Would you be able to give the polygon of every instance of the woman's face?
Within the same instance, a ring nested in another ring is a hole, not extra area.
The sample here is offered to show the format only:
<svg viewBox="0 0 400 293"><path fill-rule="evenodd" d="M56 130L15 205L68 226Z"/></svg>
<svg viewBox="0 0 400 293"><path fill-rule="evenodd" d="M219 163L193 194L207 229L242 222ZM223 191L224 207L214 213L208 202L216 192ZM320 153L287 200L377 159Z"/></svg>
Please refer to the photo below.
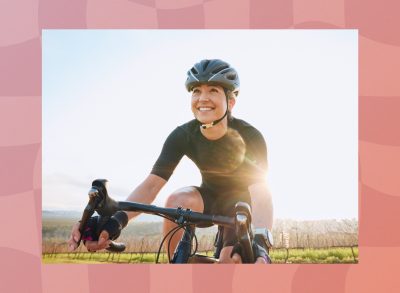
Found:
<svg viewBox="0 0 400 293"><path fill-rule="evenodd" d="M193 88L191 105L192 111L196 119L202 123L206 124L219 119L224 115L227 107L225 94L224 90L221 86L215 85L208 85L204 84Z"/></svg>

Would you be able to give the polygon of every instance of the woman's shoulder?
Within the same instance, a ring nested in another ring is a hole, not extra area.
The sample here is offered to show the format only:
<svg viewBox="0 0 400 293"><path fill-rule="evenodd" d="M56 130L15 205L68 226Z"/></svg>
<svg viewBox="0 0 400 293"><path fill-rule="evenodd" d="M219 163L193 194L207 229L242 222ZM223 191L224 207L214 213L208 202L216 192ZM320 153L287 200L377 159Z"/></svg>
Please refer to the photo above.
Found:
<svg viewBox="0 0 400 293"><path fill-rule="evenodd" d="M260 135L262 136L261 132L255 127L248 122L244 120L233 117L232 116L232 120L230 122L230 127L237 130L242 135L250 135L248 136Z"/></svg>
<svg viewBox="0 0 400 293"><path fill-rule="evenodd" d="M194 119L180 125L175 129L179 129L181 132L193 134L195 131L199 130L199 122L195 119Z"/></svg>
<svg viewBox="0 0 400 293"><path fill-rule="evenodd" d="M194 119L178 126L174 129L170 135L170 136L181 139L185 140L189 140L195 136L198 131L199 133L199 124L197 120Z"/></svg>

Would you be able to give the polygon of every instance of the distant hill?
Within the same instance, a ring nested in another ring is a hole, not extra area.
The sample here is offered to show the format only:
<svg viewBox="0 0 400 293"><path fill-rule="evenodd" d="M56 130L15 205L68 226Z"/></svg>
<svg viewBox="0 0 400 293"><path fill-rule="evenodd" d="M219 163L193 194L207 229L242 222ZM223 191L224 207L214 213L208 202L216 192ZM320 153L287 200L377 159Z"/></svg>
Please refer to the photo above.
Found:
<svg viewBox="0 0 400 293"><path fill-rule="evenodd" d="M77 211L59 211L47 210L43 210L42 213L42 218L45 219L56 219L60 218L67 219L78 219L81 217L82 213Z"/></svg>

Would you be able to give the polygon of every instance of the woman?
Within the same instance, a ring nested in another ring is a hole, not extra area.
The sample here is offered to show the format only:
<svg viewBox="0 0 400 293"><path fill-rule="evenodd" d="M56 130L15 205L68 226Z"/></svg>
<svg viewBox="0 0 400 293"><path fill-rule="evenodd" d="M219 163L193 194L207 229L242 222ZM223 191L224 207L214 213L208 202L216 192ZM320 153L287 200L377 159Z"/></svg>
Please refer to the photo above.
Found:
<svg viewBox="0 0 400 293"><path fill-rule="evenodd" d="M268 231L272 229L273 215L272 200L265 181L267 165L267 151L265 142L260 132L245 121L235 118L231 115L239 90L240 83L237 71L227 63L218 59L203 60L193 66L187 73L186 88L191 94L191 108L195 119L177 127L168 137L163 146L161 153L148 177L128 196L127 201L132 201L150 204L168 180L179 162L184 155L190 158L200 170L202 177L201 186L189 186L178 189L169 196L166 202L166 207L176 207L180 206L199 212L232 216L236 202L241 201L249 203L252 207L252 223L256 229L253 245L256 263L270 263L266 241ZM89 251L107 248L110 239L116 239L129 220L137 216L138 212L125 212L119 211L104 226L97 242L97 235L83 235L86 240L85 244ZM220 256L220 263L241 263L240 248L235 238L235 230L223 229L223 246ZM75 249L80 236L77 223L73 228L69 244L71 250ZM182 234L182 230L171 239L170 254L172 255ZM165 219L163 230L164 236L177 225Z"/></svg>

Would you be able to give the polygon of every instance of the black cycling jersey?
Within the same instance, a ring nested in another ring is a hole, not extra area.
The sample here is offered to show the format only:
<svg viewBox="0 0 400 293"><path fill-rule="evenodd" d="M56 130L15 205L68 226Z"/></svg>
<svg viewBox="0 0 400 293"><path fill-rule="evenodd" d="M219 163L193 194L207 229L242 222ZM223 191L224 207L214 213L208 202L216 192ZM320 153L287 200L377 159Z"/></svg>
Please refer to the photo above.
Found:
<svg viewBox="0 0 400 293"><path fill-rule="evenodd" d="M251 204L248 187L253 184L265 180L267 165L267 153L266 144L261 133L247 122L232 117L228 122L228 131L224 136L216 140L209 140L202 135L200 128L200 124L197 120L193 120L178 127L169 135L164 144L160 155L152 169L151 173L168 180L181 159L185 155L193 161L201 172L202 180L199 190L204 200L205 212L217 212L212 206L217 208L225 205L226 209L217 209L218 213L228 214L236 202L240 200L245 201Z"/></svg>

